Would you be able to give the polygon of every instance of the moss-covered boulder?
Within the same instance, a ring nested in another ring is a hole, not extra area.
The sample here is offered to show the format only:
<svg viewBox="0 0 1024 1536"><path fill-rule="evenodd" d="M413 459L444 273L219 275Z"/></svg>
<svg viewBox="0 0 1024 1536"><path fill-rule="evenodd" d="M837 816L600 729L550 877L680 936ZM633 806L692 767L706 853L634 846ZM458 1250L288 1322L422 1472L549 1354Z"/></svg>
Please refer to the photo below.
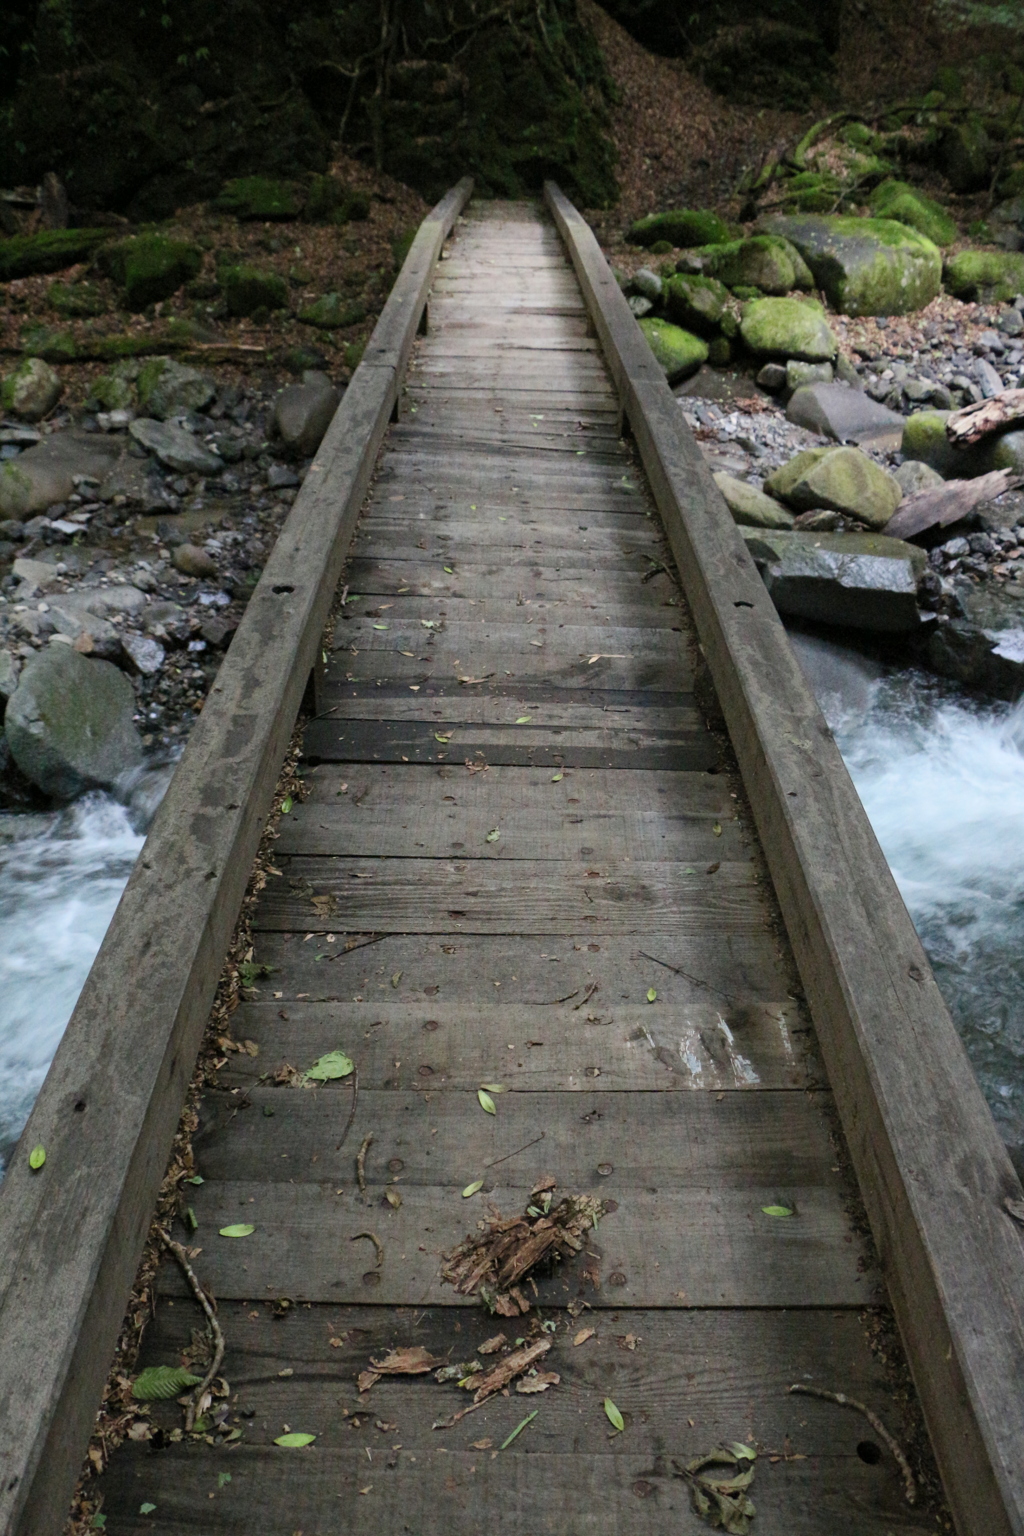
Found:
<svg viewBox="0 0 1024 1536"><path fill-rule="evenodd" d="M766 490L798 511L826 508L853 517L876 529L881 529L888 523L902 498L902 489L896 480L859 449L852 447L830 447L802 452L765 481Z"/></svg>
<svg viewBox="0 0 1024 1536"><path fill-rule="evenodd" d="M923 308L941 291L942 257L934 243L914 229L890 219L865 219L847 216L802 218L778 216L763 221L764 231L785 236L802 254L813 274L816 286L823 290L835 311L853 315L901 315Z"/></svg>
<svg viewBox="0 0 1024 1536"><path fill-rule="evenodd" d="M216 387L212 380L198 371L167 356L151 358L138 372L137 391L140 410L148 417L164 420L183 412L201 411L213 401L216 395Z"/></svg>
<svg viewBox="0 0 1024 1536"><path fill-rule="evenodd" d="M725 243L701 253L706 256L705 269L711 276L730 287L752 287L767 295L780 296L797 289L813 288L813 276L799 252L787 239L772 235L757 235L747 239Z"/></svg>
<svg viewBox="0 0 1024 1536"><path fill-rule="evenodd" d="M979 114L974 113L959 122L949 125L942 134L939 149L940 162L953 191L962 194L986 190L989 184L994 156L993 147L983 120Z"/></svg>
<svg viewBox="0 0 1024 1536"><path fill-rule="evenodd" d="M90 397L102 409L108 411L133 409L137 403L135 380L139 372L139 366L136 362L131 361L116 365L109 373L100 376L93 380L89 388Z"/></svg>
<svg viewBox="0 0 1024 1536"><path fill-rule="evenodd" d="M49 362L72 362L78 357L78 347L74 337L70 332L60 330L32 321L23 326L19 334L19 340L22 352L29 357L41 358Z"/></svg>
<svg viewBox="0 0 1024 1536"><path fill-rule="evenodd" d="M39 653L26 665L5 712L5 733L13 758L23 773L47 794L68 801L89 787L110 787L139 764L142 757L142 744L134 723L136 701L130 682L117 667L105 661L87 659L67 645L56 645Z"/></svg>
<svg viewBox="0 0 1024 1536"><path fill-rule="evenodd" d="M322 329L339 329L359 323L365 318L367 312L365 306L361 301L350 299L336 291L323 296L301 311L298 317L301 322Z"/></svg>
<svg viewBox="0 0 1024 1536"><path fill-rule="evenodd" d="M878 217L894 220L916 230L940 248L954 243L958 236L957 225L945 209L938 203L907 183L888 178L875 188L869 199L872 210Z"/></svg>
<svg viewBox="0 0 1024 1536"><path fill-rule="evenodd" d="M647 318L638 322L656 360L663 370L670 384L683 379L695 372L708 359L708 345L704 340L684 329L661 319Z"/></svg>
<svg viewBox="0 0 1024 1536"><path fill-rule="evenodd" d="M750 350L760 356L778 358L795 358L809 362L827 362L834 357L838 349L838 343L827 322L823 308L817 301L788 298L761 298L747 305L741 318L740 329L743 341Z"/></svg>
<svg viewBox="0 0 1024 1536"><path fill-rule="evenodd" d="M308 222L334 224L343 224L353 220L365 220L370 216L371 198L368 193L351 189L341 178L333 175L314 176L308 190L302 212L303 219Z"/></svg>
<svg viewBox="0 0 1024 1536"><path fill-rule="evenodd" d="M719 328L728 294L727 288L713 279L701 276L690 276L679 274L668 280L663 289L664 302L670 319L677 324L700 335L714 336Z"/></svg>
<svg viewBox="0 0 1024 1536"><path fill-rule="evenodd" d="M1009 302L1019 293L1024 293L1024 254L1015 252L964 250L949 258L945 265L943 275L946 288L956 297L966 301L980 301L984 303Z"/></svg>
<svg viewBox="0 0 1024 1536"><path fill-rule="evenodd" d="M90 258L98 247L111 238L110 229L78 229L50 230L27 236L14 236L0 240L0 281L7 281L21 277L58 271Z"/></svg>
<svg viewBox="0 0 1024 1536"><path fill-rule="evenodd" d="M629 229L627 237L632 244L650 247L661 241L667 241L670 247L690 247L716 244L729 240L730 230L720 216L709 210L673 210L650 215L635 222Z"/></svg>
<svg viewBox="0 0 1024 1536"><path fill-rule="evenodd" d="M64 318L93 318L106 312L109 307L107 299L101 289L94 283L84 281L71 284L56 282L50 285L47 294L48 305Z"/></svg>
<svg viewBox="0 0 1024 1536"><path fill-rule="evenodd" d="M197 276L201 266L203 253L199 247L187 241L174 239L154 231L116 242L104 248L100 258L102 268L124 291L127 308L137 312L172 295Z"/></svg>
<svg viewBox="0 0 1024 1536"><path fill-rule="evenodd" d="M793 526L794 514L786 509L780 502L749 483L723 472L712 475L737 525L773 529L787 529Z"/></svg>
<svg viewBox="0 0 1024 1536"><path fill-rule="evenodd" d="M920 411L908 418L904 427L901 450L904 461L917 461L929 466L945 478L972 478L1000 469L1008 469L1017 474L1024 474L1024 430L1007 431L1001 434L991 434L972 446L965 448L953 447L946 435L946 425L950 411Z"/></svg>
<svg viewBox="0 0 1024 1536"><path fill-rule="evenodd" d="M228 314L237 317L249 317L259 310L279 310L288 306L288 287L285 279L275 272L242 264L221 268L218 273Z"/></svg>
<svg viewBox="0 0 1024 1536"><path fill-rule="evenodd" d="M303 188L296 182L258 175L232 179L226 182L215 202L217 209L244 221L263 221L270 222L294 220L299 217L306 199Z"/></svg>
<svg viewBox="0 0 1024 1536"><path fill-rule="evenodd" d="M27 358L0 384L0 408L27 421L39 421L49 414L63 393L63 382L48 363L38 358Z"/></svg>
<svg viewBox="0 0 1024 1536"><path fill-rule="evenodd" d="M787 208L797 212L816 213L829 213L834 209L846 190L844 182L834 175L813 171L805 171L797 174L782 183L780 191Z"/></svg>

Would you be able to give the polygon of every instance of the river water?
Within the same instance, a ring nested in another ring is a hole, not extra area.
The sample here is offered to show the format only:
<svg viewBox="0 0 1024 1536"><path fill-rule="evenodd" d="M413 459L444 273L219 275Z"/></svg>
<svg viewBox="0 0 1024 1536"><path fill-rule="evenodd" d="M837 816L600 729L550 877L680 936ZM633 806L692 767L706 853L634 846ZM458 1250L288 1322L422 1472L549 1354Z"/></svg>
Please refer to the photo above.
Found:
<svg viewBox="0 0 1024 1536"><path fill-rule="evenodd" d="M1020 1167L1024 1168L1024 706L978 703L922 672L887 670L829 641L794 633L793 643L828 718L928 954L997 1122ZM170 765L147 769L121 800L93 794L51 819L36 835L0 847L0 1170L27 1116L170 776Z"/></svg>

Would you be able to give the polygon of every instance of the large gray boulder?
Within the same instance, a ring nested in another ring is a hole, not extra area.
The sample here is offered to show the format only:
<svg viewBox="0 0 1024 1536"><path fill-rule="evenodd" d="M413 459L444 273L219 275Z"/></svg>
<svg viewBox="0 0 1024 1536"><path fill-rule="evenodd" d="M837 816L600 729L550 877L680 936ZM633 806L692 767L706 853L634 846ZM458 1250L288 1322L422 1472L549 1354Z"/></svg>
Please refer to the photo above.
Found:
<svg viewBox="0 0 1024 1536"><path fill-rule="evenodd" d="M27 358L0 385L0 406L26 421L36 422L47 416L59 400L63 392L63 385L59 376L50 365L40 358Z"/></svg>
<svg viewBox="0 0 1024 1536"><path fill-rule="evenodd" d="M963 618L938 625L927 643L926 658L933 670L966 686L994 697L1014 701L1024 695L1024 591L1015 583L978 585L963 581L957 583L956 594L963 611Z"/></svg>
<svg viewBox="0 0 1024 1536"><path fill-rule="evenodd" d="M129 430L133 438L154 455L167 468L181 474L198 474L202 476L213 476L221 473L224 467L223 461L204 447L194 435L175 423L158 421L151 418L138 418L130 424Z"/></svg>
<svg viewBox="0 0 1024 1536"><path fill-rule="evenodd" d="M778 612L834 626L857 628L882 633L907 633L917 629L921 622L916 600L917 582L926 558L924 552L899 541L876 535L772 532L744 528L743 535Z"/></svg>
<svg viewBox="0 0 1024 1536"><path fill-rule="evenodd" d="M138 399L141 410L148 417L164 420L180 413L202 410L213 401L216 395L216 386L208 376L167 356L150 359L139 372L137 382Z"/></svg>
<svg viewBox="0 0 1024 1536"><path fill-rule="evenodd" d="M894 514L903 494L897 481L857 447L846 446L804 450L766 479L765 488L768 493L785 502L796 511L827 510L854 517L872 528L882 529Z"/></svg>
<svg viewBox="0 0 1024 1536"><path fill-rule="evenodd" d="M277 398L274 417L275 430L285 446L300 456L308 457L316 452L340 403L341 396L326 374L310 370L304 372L301 384L286 387Z"/></svg>
<svg viewBox="0 0 1024 1536"><path fill-rule="evenodd" d="M102 481L118 458L121 444L101 434L70 430L54 433L0 467L0 519L25 520L68 498L75 491L75 477L83 476Z"/></svg>
<svg viewBox="0 0 1024 1536"><path fill-rule="evenodd" d="M812 271L817 287L824 291L833 310L852 315L900 315L921 309L939 294L942 276L942 257L938 247L917 231L892 219L869 219L846 216L775 216L762 221L764 231L784 236L798 249Z"/></svg>
<svg viewBox="0 0 1024 1536"><path fill-rule="evenodd" d="M842 443L855 443L892 434L902 435L905 420L902 416L877 403L864 393L845 384L820 382L808 384L796 390L787 406L787 417L793 423Z"/></svg>
<svg viewBox="0 0 1024 1536"><path fill-rule="evenodd" d="M68 800L90 787L113 787L121 776L138 765L142 757L142 743L134 724L135 696L126 676L109 662L88 660L66 644L53 644L27 663L5 710L5 733L13 758L25 776L55 799Z"/></svg>
<svg viewBox="0 0 1024 1536"><path fill-rule="evenodd" d="M901 447L904 460L921 462L928 465L944 478L973 478L1000 469L1009 469L1015 474L1024 474L1024 428L990 434L969 447L955 447L946 436L946 424L952 412L926 409L905 419Z"/></svg>

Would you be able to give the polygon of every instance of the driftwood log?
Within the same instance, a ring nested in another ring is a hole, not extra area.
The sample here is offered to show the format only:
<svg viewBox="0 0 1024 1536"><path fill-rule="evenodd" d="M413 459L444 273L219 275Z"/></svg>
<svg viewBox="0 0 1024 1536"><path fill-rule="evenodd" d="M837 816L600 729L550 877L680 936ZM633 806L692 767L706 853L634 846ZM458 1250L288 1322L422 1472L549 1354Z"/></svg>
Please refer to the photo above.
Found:
<svg viewBox="0 0 1024 1536"><path fill-rule="evenodd" d="M967 446L987 435L1016 421L1024 418L1024 388L1004 391L986 400L971 404L951 414L946 423L946 434L949 441L956 446Z"/></svg>
<svg viewBox="0 0 1024 1536"><path fill-rule="evenodd" d="M952 480L904 499L882 532L887 536L907 539L933 528L947 526L964 518L977 506L1021 485L1024 481L1010 470L1000 470L969 480Z"/></svg>

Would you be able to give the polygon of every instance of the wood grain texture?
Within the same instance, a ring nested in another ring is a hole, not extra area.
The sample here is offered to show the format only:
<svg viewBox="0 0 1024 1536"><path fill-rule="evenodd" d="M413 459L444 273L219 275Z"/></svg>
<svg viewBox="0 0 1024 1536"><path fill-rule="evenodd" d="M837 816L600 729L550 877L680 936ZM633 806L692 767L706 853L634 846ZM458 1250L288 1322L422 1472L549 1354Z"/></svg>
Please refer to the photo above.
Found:
<svg viewBox="0 0 1024 1536"><path fill-rule="evenodd" d="M0 1466L0 1531L27 1536L60 1530L85 1447L231 931L325 618L403 372L438 251L472 187L467 181L449 194L420 229L349 389L279 537L145 844L18 1146L46 1145L47 1168L35 1175L17 1150L0 1193Z"/></svg>
<svg viewBox="0 0 1024 1536"><path fill-rule="evenodd" d="M746 783L815 1021L955 1519L963 1536L1024 1531L1024 1401L1018 1388L1024 1365L1024 1232L1007 1218L1002 1200L1020 1197L1020 1186L848 774L752 563L590 231L558 189L549 184L547 195L577 271L667 529Z"/></svg>

